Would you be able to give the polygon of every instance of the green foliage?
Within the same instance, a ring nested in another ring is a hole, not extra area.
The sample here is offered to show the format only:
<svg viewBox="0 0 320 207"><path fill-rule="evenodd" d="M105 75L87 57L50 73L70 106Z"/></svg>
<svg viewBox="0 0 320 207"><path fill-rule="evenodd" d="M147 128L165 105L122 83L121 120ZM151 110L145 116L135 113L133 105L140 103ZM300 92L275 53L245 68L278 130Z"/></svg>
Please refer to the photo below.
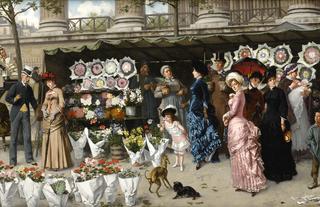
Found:
<svg viewBox="0 0 320 207"><path fill-rule="evenodd" d="M114 133L116 134L112 134L109 138L108 141L111 147L112 146L123 146L122 135L118 134Z"/></svg>
<svg viewBox="0 0 320 207"><path fill-rule="evenodd" d="M60 180L52 184L51 185L52 188L55 193L55 194L60 195L66 194L69 192L66 189L66 184L64 180Z"/></svg>

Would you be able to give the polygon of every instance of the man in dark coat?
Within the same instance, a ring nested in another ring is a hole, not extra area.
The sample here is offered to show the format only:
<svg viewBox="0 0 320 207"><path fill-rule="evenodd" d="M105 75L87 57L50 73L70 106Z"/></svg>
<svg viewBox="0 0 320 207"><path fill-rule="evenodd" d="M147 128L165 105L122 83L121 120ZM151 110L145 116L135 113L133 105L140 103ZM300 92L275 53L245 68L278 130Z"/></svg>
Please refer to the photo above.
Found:
<svg viewBox="0 0 320 207"><path fill-rule="evenodd" d="M256 125L254 126L260 127L262 117L262 113L264 109L264 101L262 92L258 89L258 87L263 77L261 73L257 71L252 73L249 77L249 84L248 89L244 90L245 96L245 105L244 116L247 120L251 121Z"/></svg>
<svg viewBox="0 0 320 207"><path fill-rule="evenodd" d="M25 158L27 163L32 163L34 162L32 154L31 134L30 117L30 110L29 105L30 103L35 111L37 103L33 93L32 88L28 85L32 72L32 68L28 66L25 66L21 74L21 80L12 86L9 90L6 96L6 101L12 105L11 111L10 111L11 131L10 149L9 158L10 165L17 165L17 147L18 131L19 127L22 127L22 131L24 143Z"/></svg>

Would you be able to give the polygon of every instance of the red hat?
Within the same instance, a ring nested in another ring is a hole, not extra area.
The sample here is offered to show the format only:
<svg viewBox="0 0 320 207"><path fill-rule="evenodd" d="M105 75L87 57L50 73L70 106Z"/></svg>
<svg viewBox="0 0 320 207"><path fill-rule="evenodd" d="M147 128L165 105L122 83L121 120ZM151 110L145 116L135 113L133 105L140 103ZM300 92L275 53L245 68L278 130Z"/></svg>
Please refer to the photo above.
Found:
<svg viewBox="0 0 320 207"><path fill-rule="evenodd" d="M44 72L46 73L42 73L41 78L44 80L52 80L56 78L55 74L51 72Z"/></svg>

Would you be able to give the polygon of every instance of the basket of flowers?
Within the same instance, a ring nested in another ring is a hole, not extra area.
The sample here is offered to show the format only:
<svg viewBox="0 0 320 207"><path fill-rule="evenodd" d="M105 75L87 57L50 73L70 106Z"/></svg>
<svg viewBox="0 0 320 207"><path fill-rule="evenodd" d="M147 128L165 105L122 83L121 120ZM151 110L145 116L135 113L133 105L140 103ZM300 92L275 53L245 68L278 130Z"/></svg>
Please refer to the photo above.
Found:
<svg viewBox="0 0 320 207"><path fill-rule="evenodd" d="M141 92L141 90L137 88L138 89L128 89L124 90L123 94L124 96L124 100L126 105L125 109L126 111L126 115L129 116L135 116L137 115L136 110L136 106L142 103L143 99Z"/></svg>

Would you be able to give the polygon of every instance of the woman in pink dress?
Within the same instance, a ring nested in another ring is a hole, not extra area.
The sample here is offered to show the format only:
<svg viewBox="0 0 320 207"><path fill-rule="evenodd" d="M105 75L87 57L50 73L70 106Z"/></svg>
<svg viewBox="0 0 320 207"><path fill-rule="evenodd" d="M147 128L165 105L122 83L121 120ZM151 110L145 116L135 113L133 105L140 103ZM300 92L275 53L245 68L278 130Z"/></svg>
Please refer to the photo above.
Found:
<svg viewBox="0 0 320 207"><path fill-rule="evenodd" d="M259 129L251 122L247 120L243 117L243 111L245 103L245 98L243 90L241 89L244 81L243 77L239 73L231 72L226 78L226 84L234 90L235 94L231 95L228 103L230 108L230 111L223 115L223 121L225 126L228 126L228 147L230 156L233 186L238 191L243 191L250 192L253 197L258 192L266 187L266 179L263 173L263 163L260 152L260 145L258 141L258 133Z"/></svg>

